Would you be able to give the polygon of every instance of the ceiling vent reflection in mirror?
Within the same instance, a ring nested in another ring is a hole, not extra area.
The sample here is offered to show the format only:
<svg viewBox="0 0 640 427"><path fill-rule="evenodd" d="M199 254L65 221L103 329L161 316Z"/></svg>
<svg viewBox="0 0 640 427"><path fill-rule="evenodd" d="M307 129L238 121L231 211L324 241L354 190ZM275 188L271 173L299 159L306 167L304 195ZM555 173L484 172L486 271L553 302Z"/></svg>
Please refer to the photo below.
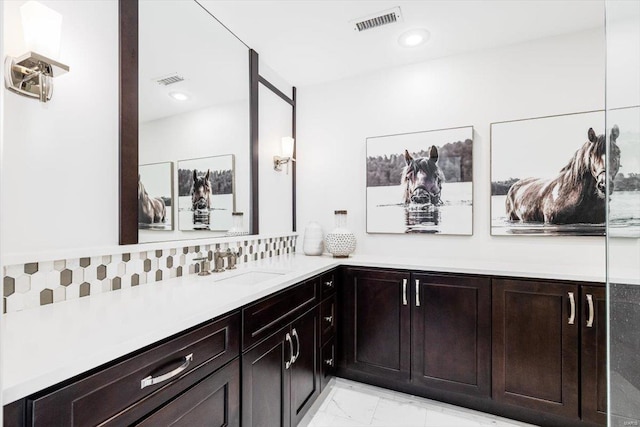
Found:
<svg viewBox="0 0 640 427"><path fill-rule="evenodd" d="M167 86L173 84L186 80L181 76L176 73L173 73L168 75L152 79L154 81L161 85Z"/></svg>
<svg viewBox="0 0 640 427"><path fill-rule="evenodd" d="M360 32L380 27L386 25L398 22L402 22L402 17L400 7L396 7L391 9L380 12L355 20L349 21L353 26L354 30Z"/></svg>

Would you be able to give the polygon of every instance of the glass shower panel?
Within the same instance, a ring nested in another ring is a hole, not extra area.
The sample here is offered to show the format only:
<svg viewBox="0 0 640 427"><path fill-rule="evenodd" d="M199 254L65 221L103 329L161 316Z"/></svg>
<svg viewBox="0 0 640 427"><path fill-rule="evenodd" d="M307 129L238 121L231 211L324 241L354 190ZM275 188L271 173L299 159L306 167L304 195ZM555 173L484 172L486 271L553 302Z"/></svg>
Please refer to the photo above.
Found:
<svg viewBox="0 0 640 427"><path fill-rule="evenodd" d="M609 426L640 426L640 1L606 0L606 41L607 57L606 102L607 133L609 137L608 156L610 171L619 169L609 189L610 202L607 214L607 278L609 329L608 339L609 385Z"/></svg>

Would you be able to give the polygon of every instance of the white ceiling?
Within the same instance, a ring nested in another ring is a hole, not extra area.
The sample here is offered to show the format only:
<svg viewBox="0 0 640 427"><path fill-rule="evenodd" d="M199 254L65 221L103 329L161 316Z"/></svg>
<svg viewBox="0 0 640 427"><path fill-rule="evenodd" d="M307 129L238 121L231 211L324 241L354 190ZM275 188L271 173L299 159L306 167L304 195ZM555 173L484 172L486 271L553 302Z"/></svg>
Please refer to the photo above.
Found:
<svg viewBox="0 0 640 427"><path fill-rule="evenodd" d="M258 0L199 0L203 5L249 46L258 52L262 60L289 82L299 87L343 78L374 70L441 57L600 27L604 25L604 2L600 0L514 0L394 1L282 0L278 1ZM404 21L359 33L352 29L350 21L400 5ZM425 28L432 34L428 44L412 49L400 47L397 42L399 35L412 28Z"/></svg>

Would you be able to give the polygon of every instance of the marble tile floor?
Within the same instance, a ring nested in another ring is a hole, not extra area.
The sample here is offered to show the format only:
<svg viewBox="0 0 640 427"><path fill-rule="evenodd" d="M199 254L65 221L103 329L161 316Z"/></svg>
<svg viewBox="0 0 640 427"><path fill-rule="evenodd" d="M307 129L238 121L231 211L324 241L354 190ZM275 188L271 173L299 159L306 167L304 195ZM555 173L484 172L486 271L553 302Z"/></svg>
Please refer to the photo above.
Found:
<svg viewBox="0 0 640 427"><path fill-rule="evenodd" d="M329 384L299 424L300 427L363 427L368 426L393 427L532 427L532 425L444 403L380 388L335 377Z"/></svg>

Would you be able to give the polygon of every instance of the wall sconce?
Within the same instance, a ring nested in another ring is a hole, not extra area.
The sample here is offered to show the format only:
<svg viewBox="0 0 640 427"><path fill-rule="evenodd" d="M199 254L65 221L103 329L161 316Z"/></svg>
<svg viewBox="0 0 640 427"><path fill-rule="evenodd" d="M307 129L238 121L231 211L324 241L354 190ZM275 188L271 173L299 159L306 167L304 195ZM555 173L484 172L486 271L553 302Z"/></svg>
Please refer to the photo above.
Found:
<svg viewBox="0 0 640 427"><path fill-rule="evenodd" d="M282 165L287 164L287 175L288 173L288 165L290 161L296 161L293 157L294 145L294 139L290 137L283 137L281 141L282 147L282 156L274 156L274 170L278 171L282 171Z"/></svg>
<svg viewBox="0 0 640 427"><path fill-rule="evenodd" d="M59 52L62 18L61 14L35 1L29 1L21 6L20 10L25 41L28 52L18 57L6 56L5 61L5 85L7 89L18 94L32 98L36 98L45 103L51 99L53 91L52 77L56 77L69 71L69 67L51 58L57 57Z"/></svg>

